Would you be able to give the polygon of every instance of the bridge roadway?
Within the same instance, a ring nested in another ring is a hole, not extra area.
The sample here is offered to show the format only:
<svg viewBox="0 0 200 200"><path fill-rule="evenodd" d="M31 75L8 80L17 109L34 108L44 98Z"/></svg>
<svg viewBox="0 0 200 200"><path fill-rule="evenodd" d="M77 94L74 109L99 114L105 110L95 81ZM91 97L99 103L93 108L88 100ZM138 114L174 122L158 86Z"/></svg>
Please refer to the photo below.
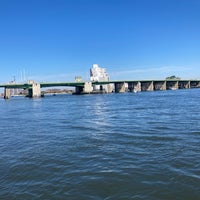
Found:
<svg viewBox="0 0 200 200"><path fill-rule="evenodd" d="M167 82L165 83L173 82L177 82L181 83L188 82L193 83L200 82L200 80L181 80L173 79L170 79L166 80L122 80L104 81L100 81L92 82L92 85L100 85L121 83L139 83L137 82L144 83L152 82L154 83ZM59 87L63 86L74 87L80 86L83 87L85 83L86 82L51 82L47 83L40 83L40 87L42 88L49 87ZM27 89L32 88L32 83L23 83L21 84L0 84L0 88L17 89L15 88L22 89Z"/></svg>
<svg viewBox="0 0 200 200"><path fill-rule="evenodd" d="M167 80L120 80L93 82L67 82L45 83L36 83L32 81L32 82L20 84L2 84L1 83L0 88L4 88L4 98L9 98L10 94L9 90L19 88L24 89L28 89L29 91L29 96L32 97L38 97L41 95L40 88L51 87L59 87L63 86L70 87L75 87L76 89L75 93L79 94L84 93L92 93L93 89L92 85L100 85L113 84L114 86L114 91L117 92L123 92L127 91L127 90L131 92L148 91L158 90L179 89L183 89L196 88L200 87L200 80L185 80L169 79ZM110 92L114 92L112 91L107 91Z"/></svg>
<svg viewBox="0 0 200 200"><path fill-rule="evenodd" d="M49 87L57 87L66 86L73 87L80 86L84 86L84 82L61 82L59 83L40 83L40 87L42 88ZM0 85L1 89L3 86L3 88L12 89L28 89L32 88L32 84L28 83L24 83L22 84L4 84Z"/></svg>

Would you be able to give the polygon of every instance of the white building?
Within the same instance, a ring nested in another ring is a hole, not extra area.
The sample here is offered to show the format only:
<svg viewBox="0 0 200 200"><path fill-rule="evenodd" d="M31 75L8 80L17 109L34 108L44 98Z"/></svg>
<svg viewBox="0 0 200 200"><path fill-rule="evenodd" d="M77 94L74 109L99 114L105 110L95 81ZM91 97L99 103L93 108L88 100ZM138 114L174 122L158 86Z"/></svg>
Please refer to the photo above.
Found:
<svg viewBox="0 0 200 200"><path fill-rule="evenodd" d="M97 65L99 64L93 64L93 66L90 70L90 77L91 81L109 81L109 77L107 73L105 68L101 68Z"/></svg>
<svg viewBox="0 0 200 200"><path fill-rule="evenodd" d="M93 66L90 70L90 80L93 82L109 81L109 77L107 73L105 68L100 68L98 64L93 64ZM94 88L95 91L101 90L106 92L110 92L111 91L111 87L110 84L105 84L107 85L95 85Z"/></svg>

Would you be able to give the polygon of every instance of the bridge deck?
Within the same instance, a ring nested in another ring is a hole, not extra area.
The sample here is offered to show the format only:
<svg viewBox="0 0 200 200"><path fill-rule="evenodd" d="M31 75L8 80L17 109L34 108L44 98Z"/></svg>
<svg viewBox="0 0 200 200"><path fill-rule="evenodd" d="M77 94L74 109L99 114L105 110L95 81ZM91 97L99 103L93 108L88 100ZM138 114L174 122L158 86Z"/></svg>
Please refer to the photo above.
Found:
<svg viewBox="0 0 200 200"><path fill-rule="evenodd" d="M177 81L181 83L182 82L191 82L189 83L196 82L200 82L200 80L182 80L172 79L170 80L116 80L106 81L92 82L93 85L100 85L113 83L135 83L139 82L143 83L152 82L156 83L161 82L177 82ZM62 87L60 86L74 87L78 86L83 87L85 83L86 82L59 82L55 83L40 83L40 87L42 88L49 87ZM24 83L26 84L2 84L1 83L0 88L17 88L28 89L32 87L32 84Z"/></svg>

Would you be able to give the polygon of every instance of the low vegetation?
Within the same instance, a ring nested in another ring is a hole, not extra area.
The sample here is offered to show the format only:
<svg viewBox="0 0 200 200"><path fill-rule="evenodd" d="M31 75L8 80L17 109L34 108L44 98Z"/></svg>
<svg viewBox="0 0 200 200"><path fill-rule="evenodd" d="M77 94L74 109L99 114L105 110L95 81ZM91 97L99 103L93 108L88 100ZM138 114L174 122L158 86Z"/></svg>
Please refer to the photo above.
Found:
<svg viewBox="0 0 200 200"><path fill-rule="evenodd" d="M178 77L175 77L177 76L173 75L165 78L167 79L165 80L180 80L182 78Z"/></svg>

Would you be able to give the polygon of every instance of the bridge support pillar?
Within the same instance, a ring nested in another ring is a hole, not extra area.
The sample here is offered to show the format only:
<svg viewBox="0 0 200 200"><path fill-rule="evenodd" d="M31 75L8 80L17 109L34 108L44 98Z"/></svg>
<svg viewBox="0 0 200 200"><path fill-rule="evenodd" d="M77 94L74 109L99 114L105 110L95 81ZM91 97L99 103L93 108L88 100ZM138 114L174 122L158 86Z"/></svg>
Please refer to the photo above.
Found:
<svg viewBox="0 0 200 200"><path fill-rule="evenodd" d="M141 85L141 90L144 91L153 91L154 90L154 86L153 81L144 81L146 82L142 82Z"/></svg>
<svg viewBox="0 0 200 200"><path fill-rule="evenodd" d="M88 94L92 92L93 91L92 82L86 82L85 81L84 86L76 86L75 89L75 93L73 94Z"/></svg>
<svg viewBox="0 0 200 200"><path fill-rule="evenodd" d="M178 88L181 89L189 89L190 87L190 81L179 81L178 84Z"/></svg>
<svg viewBox="0 0 200 200"><path fill-rule="evenodd" d="M154 90L166 90L166 81L154 81Z"/></svg>
<svg viewBox="0 0 200 200"><path fill-rule="evenodd" d="M105 92L110 93L114 92L113 91L113 87L115 87L111 84L108 84L107 87L107 91Z"/></svg>
<svg viewBox="0 0 200 200"><path fill-rule="evenodd" d="M85 82L84 85L83 92L86 93L91 93L93 91L92 82Z"/></svg>
<svg viewBox="0 0 200 200"><path fill-rule="evenodd" d="M36 83L33 83L32 86L32 88L28 89L28 97L32 98L41 97L41 95L40 84Z"/></svg>
<svg viewBox="0 0 200 200"><path fill-rule="evenodd" d="M128 83L128 88L130 92L136 92L134 93L139 92L141 91L141 84L138 80L138 82L132 82Z"/></svg>
<svg viewBox="0 0 200 200"><path fill-rule="evenodd" d="M126 90L125 83L115 83L115 92L118 93L124 93Z"/></svg>
<svg viewBox="0 0 200 200"><path fill-rule="evenodd" d="M168 85L166 85L167 89L171 90L175 90L179 88L179 82L177 81L167 81L167 83L166 84Z"/></svg>
<svg viewBox="0 0 200 200"><path fill-rule="evenodd" d="M190 82L189 80L186 84L185 88L188 89L190 88Z"/></svg>
<svg viewBox="0 0 200 200"><path fill-rule="evenodd" d="M10 89L6 88L4 88L4 99L8 99L12 96L11 95Z"/></svg>
<svg viewBox="0 0 200 200"><path fill-rule="evenodd" d="M200 86L200 81L197 81L193 80L195 81L190 81L190 88L199 88Z"/></svg>

